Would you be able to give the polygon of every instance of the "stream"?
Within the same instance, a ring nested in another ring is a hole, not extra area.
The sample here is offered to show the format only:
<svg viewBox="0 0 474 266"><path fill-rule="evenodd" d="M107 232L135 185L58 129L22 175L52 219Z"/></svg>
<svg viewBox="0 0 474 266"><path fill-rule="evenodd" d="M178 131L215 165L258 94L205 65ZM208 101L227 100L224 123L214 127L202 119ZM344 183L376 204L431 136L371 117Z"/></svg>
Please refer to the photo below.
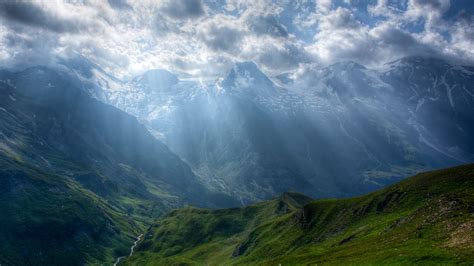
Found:
<svg viewBox="0 0 474 266"><path fill-rule="evenodd" d="M117 258L115 264L114 262L113 266L117 266L120 262L122 260L127 257L131 257L133 254L135 248L141 240L143 236L143 234L140 234L137 238L133 245L131 246L130 250L130 254L127 256L122 256Z"/></svg>

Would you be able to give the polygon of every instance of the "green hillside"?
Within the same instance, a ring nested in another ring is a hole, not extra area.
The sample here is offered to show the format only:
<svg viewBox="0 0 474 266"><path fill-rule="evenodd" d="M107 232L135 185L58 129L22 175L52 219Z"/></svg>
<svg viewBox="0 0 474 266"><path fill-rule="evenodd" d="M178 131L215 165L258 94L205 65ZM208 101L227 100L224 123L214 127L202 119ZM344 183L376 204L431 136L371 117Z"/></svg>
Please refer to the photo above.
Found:
<svg viewBox="0 0 474 266"><path fill-rule="evenodd" d="M420 263L429 264L448 264L461 263L469 265L474 264L474 164L419 174L387 188L364 196L346 199L327 199L308 202L308 198L298 194L288 193L279 198L243 208L212 210L186 208L173 211L156 222L146 235L134 255L124 262L129 265L178 265L207 264L211 265L248 264L278 265L309 264L379 264L383 263L398 264Z"/></svg>
<svg viewBox="0 0 474 266"><path fill-rule="evenodd" d="M10 160L0 156L0 226L0 264L5 265L74 265L112 261L120 254L127 254L131 241L146 227L142 222L133 220L122 211L74 182L62 176L53 175L31 167L15 160Z"/></svg>

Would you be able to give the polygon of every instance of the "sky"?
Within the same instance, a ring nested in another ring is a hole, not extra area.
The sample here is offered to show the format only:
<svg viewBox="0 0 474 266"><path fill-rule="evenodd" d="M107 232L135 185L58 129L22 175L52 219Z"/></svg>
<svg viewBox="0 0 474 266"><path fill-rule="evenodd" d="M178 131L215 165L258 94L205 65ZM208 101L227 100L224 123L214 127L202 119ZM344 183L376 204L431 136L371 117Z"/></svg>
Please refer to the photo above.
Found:
<svg viewBox="0 0 474 266"><path fill-rule="evenodd" d="M125 0L61 1L24 1L0 0L0 67L23 68L34 65L51 65L78 55L83 56L119 78L127 79L151 69L163 68L182 75L207 79L223 77L235 62L253 61L271 77L284 73L300 73L323 66L343 61L352 61L374 68L402 57L416 55L438 57L464 64L474 65L474 0L283 0L279 1L255 0L185 0L139 1Z"/></svg>

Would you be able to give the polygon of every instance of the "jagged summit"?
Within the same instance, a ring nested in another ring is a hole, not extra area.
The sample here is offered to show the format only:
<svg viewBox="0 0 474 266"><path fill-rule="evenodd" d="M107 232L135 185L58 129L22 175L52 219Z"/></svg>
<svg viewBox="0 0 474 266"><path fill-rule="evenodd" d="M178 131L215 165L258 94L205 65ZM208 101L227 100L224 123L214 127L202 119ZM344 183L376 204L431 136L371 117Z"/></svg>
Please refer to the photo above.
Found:
<svg viewBox="0 0 474 266"><path fill-rule="evenodd" d="M222 83L224 86L235 87L242 87L240 88L246 87L266 85L267 86L274 86L273 82L262 72L254 62L241 62L235 64L232 68L227 76Z"/></svg>

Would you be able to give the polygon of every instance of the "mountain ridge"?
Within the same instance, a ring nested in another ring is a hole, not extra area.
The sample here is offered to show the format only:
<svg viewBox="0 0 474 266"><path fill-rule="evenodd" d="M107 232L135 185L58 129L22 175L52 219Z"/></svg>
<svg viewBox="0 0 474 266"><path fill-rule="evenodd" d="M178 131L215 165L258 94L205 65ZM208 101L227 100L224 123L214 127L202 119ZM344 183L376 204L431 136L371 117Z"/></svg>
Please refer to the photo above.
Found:
<svg viewBox="0 0 474 266"><path fill-rule="evenodd" d="M216 265L222 264L237 265L257 264L262 265L289 264L309 264L320 263L331 264L350 263L354 264L379 263L472 263L474 246L473 201L472 192L474 188L474 164L460 166L418 174L386 188L360 197L343 199L322 199L309 202L305 199L302 206L282 212L279 207L282 198L291 194L285 194L275 199L240 208L219 210L179 209L172 212L157 221L145 235L143 242L137 248L136 254L125 261L125 265L199 264Z"/></svg>
<svg viewBox="0 0 474 266"><path fill-rule="evenodd" d="M474 154L474 143L469 140L473 113L470 81L474 77L464 70L439 59L432 59L443 64L439 67L449 67L446 78L434 83L430 80L438 67L430 69L404 68L398 62L392 63L394 70L375 71L355 64L339 63L316 73L310 87L303 89L294 84L292 88L279 87L251 62L238 63L229 73L227 80L238 72L244 81L239 83L218 81L215 85L199 84L191 80L181 80L167 70L151 70L166 75L163 81L158 77L150 79L141 76L125 83L102 75L86 78L76 76L77 85L99 100L117 107L133 115L187 164L207 188L213 191L221 191L243 204L272 197L287 190L298 190L314 197L347 196L363 193L383 186L418 171L472 161ZM246 73L262 77L263 82L245 77ZM416 64L420 61L417 57L400 59ZM335 165L333 161L339 161L348 167L347 171ZM92 70L97 66L91 65L91 73L106 73L102 70ZM339 65L345 70L333 72ZM429 92L423 96L417 90ZM413 75L419 78L406 80ZM332 159L324 158L331 153ZM281 143L277 147L270 143Z"/></svg>
<svg viewBox="0 0 474 266"><path fill-rule="evenodd" d="M141 78L141 82L116 84L110 89L104 87L96 88L105 96L99 99L134 115L175 153L190 166L203 183L211 190L220 190L244 204L272 197L287 190L295 190L309 194L313 197L349 196L380 188L405 176L424 170L472 161L474 157L474 143L468 138L474 130L471 125L474 112L474 92L471 84L474 77L463 68L436 58L433 64L426 64L415 58L401 58L414 66L408 68L397 62L391 63L392 69L373 70L354 63L343 62L322 68L280 88L252 62L236 63L227 76L213 84L203 84L189 80L180 80L170 87ZM434 82L433 75L443 75L449 70L445 79ZM336 165L335 160L347 166L347 171ZM416 68L422 63L432 68ZM439 74L437 68L445 69Z"/></svg>

